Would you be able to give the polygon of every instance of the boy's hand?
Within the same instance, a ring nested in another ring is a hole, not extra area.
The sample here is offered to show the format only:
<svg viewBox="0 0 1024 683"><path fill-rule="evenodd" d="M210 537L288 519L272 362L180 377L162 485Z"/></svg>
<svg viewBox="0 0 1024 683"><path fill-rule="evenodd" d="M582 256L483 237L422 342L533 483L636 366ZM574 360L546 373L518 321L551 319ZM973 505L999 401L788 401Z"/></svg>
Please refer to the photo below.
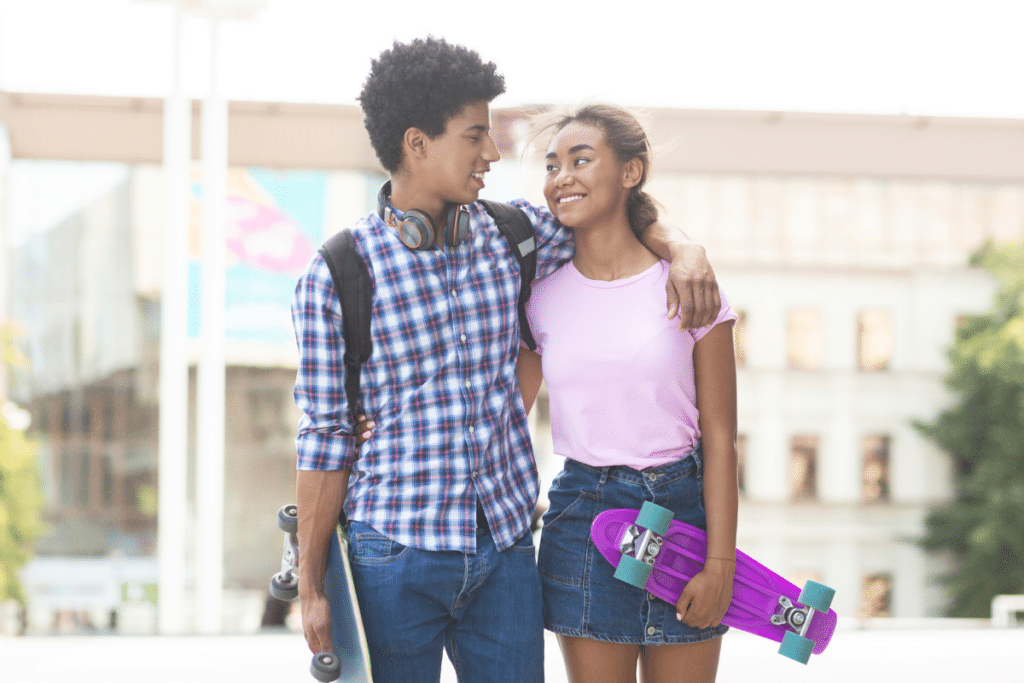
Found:
<svg viewBox="0 0 1024 683"><path fill-rule="evenodd" d="M313 593L301 597L301 611L304 634L308 647L314 654L333 651L333 644L331 634L330 605L325 595Z"/></svg>
<svg viewBox="0 0 1024 683"><path fill-rule="evenodd" d="M717 318L721 307L719 290L713 269L708 261L703 247L694 242L676 247L673 251L667 291L668 319L674 318L678 313L680 321L680 329L695 329L712 325Z"/></svg>
<svg viewBox="0 0 1024 683"><path fill-rule="evenodd" d="M718 626L729 606L732 597L735 566L733 561L709 559L703 570L691 579L684 589L677 604L677 619L690 626L697 628L706 628Z"/></svg>
<svg viewBox="0 0 1024 683"><path fill-rule="evenodd" d="M374 421L368 419L366 415L360 415L357 423L355 427L356 437L356 445L358 446L372 437L375 426L376 426Z"/></svg>

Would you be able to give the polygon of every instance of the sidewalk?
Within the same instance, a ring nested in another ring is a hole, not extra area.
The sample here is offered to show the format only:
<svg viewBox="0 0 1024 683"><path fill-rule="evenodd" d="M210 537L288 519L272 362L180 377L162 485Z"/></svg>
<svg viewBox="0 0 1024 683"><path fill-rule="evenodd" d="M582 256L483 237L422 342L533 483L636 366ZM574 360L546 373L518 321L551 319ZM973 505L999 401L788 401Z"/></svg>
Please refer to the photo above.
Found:
<svg viewBox="0 0 1024 683"><path fill-rule="evenodd" d="M718 683L784 682L845 683L916 681L931 683L961 683L972 680L1018 680L1024 670L1024 628L992 629L981 625L944 627L942 620L915 622L908 628L895 623L861 629L849 624L837 631L827 651L804 666L775 654L777 646L766 640L734 630L725 636ZM209 637L129 637L125 636L0 638L0 680L4 683L33 683L65 679L83 683L223 683L311 683L314 679L308 675L309 654L300 635L289 633ZM555 639L547 633L546 656L547 683L565 683L566 679ZM442 682L455 683L454 674L446 662Z"/></svg>

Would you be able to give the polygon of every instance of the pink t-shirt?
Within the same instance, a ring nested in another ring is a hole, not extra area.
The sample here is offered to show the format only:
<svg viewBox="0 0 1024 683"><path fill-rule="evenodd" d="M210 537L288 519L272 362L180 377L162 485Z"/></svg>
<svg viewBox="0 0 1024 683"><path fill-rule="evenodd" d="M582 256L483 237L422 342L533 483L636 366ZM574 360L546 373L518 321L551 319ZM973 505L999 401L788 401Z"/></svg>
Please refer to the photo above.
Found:
<svg viewBox="0 0 1024 683"><path fill-rule="evenodd" d="M712 328L679 331L678 318L668 320L665 290L670 264L661 260L641 274L611 282L586 279L571 262L533 284L527 310L549 392L554 453L594 466L625 465L639 470L675 461L689 453L700 438L692 353L695 343ZM737 318L721 290L722 307L715 324Z"/></svg>

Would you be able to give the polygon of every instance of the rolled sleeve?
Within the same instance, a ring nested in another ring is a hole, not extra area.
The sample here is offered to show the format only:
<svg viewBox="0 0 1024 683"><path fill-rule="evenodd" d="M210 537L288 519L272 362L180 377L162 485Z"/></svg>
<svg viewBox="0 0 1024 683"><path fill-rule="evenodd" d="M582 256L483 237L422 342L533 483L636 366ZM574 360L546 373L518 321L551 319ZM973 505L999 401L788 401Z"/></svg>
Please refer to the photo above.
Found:
<svg viewBox="0 0 1024 683"><path fill-rule="evenodd" d="M721 323L730 321L735 322L738 318L737 312L735 312L720 285L719 290L721 306L718 316L714 322L710 325L690 331L694 341L698 341L717 325Z"/></svg>
<svg viewBox="0 0 1024 683"><path fill-rule="evenodd" d="M345 391L344 344L341 309L327 265L318 253L296 285L291 311L299 358L294 394L296 404L302 412L296 440L297 470L327 470L350 469L358 456Z"/></svg>

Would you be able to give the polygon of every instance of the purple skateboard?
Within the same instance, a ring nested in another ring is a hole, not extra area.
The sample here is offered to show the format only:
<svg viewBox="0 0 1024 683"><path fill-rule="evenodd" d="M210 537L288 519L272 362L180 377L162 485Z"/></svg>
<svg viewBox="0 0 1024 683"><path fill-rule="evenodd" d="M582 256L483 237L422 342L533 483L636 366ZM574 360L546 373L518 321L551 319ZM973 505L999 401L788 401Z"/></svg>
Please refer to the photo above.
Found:
<svg viewBox="0 0 1024 683"><path fill-rule="evenodd" d="M611 509L598 514L592 525L591 535L598 550L616 569L616 577L674 605L688 581L702 569L707 549L707 534L698 528L672 519L672 512L646 501L641 509ZM827 646L836 627L837 615L830 607L835 590L809 580L802 590L737 549L732 601L723 619L725 624L781 643L779 653L806 664L811 654L820 654Z"/></svg>

